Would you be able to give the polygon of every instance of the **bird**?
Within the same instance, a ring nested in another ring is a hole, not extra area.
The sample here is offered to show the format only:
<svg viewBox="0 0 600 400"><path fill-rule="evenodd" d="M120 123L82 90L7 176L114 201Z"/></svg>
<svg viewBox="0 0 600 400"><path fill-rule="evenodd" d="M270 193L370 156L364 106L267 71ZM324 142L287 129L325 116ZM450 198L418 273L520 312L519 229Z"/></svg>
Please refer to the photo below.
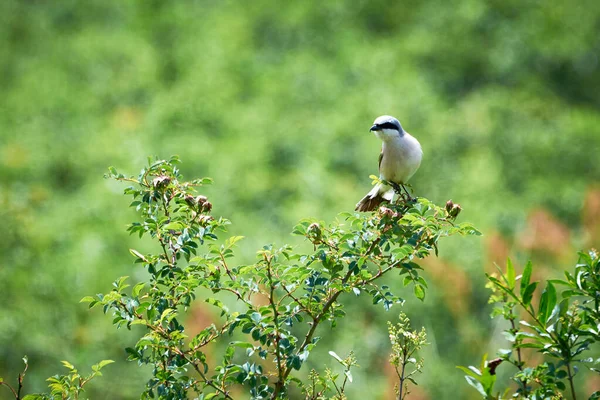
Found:
<svg viewBox="0 0 600 400"><path fill-rule="evenodd" d="M398 192L401 186L406 191L404 186L417 170L421 163L423 152L419 141L403 129L398 119L388 115L376 117L370 129L382 142L382 148L379 158L379 179L390 183L390 185L380 182L375 185L356 205L355 211L368 212L377 209L381 203L392 201L395 188Z"/></svg>

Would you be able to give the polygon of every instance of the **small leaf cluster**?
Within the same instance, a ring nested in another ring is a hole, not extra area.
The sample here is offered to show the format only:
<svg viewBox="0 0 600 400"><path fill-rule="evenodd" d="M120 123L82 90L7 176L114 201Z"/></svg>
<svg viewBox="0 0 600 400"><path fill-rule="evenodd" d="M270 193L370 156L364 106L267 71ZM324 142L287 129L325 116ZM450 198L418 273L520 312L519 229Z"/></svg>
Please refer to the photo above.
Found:
<svg viewBox="0 0 600 400"><path fill-rule="evenodd" d="M137 211L138 219L128 226L129 233L153 238L156 251L145 254L137 250L129 250L135 260L148 274L148 280L129 286L126 276L116 279L110 292L83 298L92 307L100 306L105 313L111 313L115 327L142 327L142 335L134 346L126 349L129 360L154 367L142 398L181 399L192 395L202 399L231 399L242 389L253 399L288 398L290 389L302 391L310 398L320 398L326 391L314 389L322 380L317 373L306 384L292 373L301 369L318 343L324 325L334 326L345 314L343 299L347 294L371 296L373 304L381 304L386 310L404 300L383 281L390 274L402 275L404 286L412 285L415 296L423 301L428 286L418 261L433 252L437 254L439 238L453 235L480 234L470 224L454 222L457 215L424 199L409 203L393 204L369 214L342 213L341 218L330 225L314 220L303 220L294 229L293 233L304 237L314 246L310 252L299 252L290 246L267 245L257 252L256 261L250 265L236 265L234 249L241 237L218 238L230 221L212 216L212 203L196 190L209 182L209 178L184 182L177 166L179 161L175 156L169 160L150 160L137 177L126 177L110 167L108 177L133 184L124 190L132 199L131 207ZM220 318L197 332L189 332L185 327L185 311L199 300L216 308ZM350 367L356 363L353 356L342 361L345 377L341 387L334 386L334 394L340 399L347 381L351 382ZM335 375L325 372L325 380L335 381ZM225 349L215 362L214 354L218 349ZM200 291L213 295L195 298ZM237 311L228 309L232 301Z"/></svg>
<svg viewBox="0 0 600 400"><path fill-rule="evenodd" d="M323 376L313 369L309 372L308 383L299 382L306 400L324 400L328 399L339 400L343 400L347 399L345 392L346 384L353 381L353 377L351 371L351 367L358 367L357 361L352 351L344 360L334 352L330 351L329 353L337 362L343 366L343 373L344 377L340 385L338 381L340 374L334 373L330 368L326 368ZM334 396L327 396L331 393Z"/></svg>
<svg viewBox="0 0 600 400"><path fill-rule="evenodd" d="M500 316L511 324L504 333L512 347L500 350L498 359L483 363L480 370L471 369L467 377L468 382L486 398L492 399L505 398L501 394L494 395L495 369L501 363L511 364L517 368L512 378L518 386L513 396L533 399L562 398L566 392L570 398L576 399L577 385L573 381L581 365L599 373L596 366L600 361L586 355L592 352L600 337L598 330L600 323L600 258L596 250L581 254L573 272L565 271L565 280L553 279L547 281L536 306L534 301L539 282L532 281L533 266L530 261L525 265L522 275L517 276L512 262L508 259L506 271L500 271L499 277L488 275L489 286L493 291L490 302L497 304L491 316ZM543 362L527 362L525 349L532 349L544 356ZM600 392L591 393L590 399L600 398ZM557 286L564 287L559 296Z"/></svg>
<svg viewBox="0 0 600 400"><path fill-rule="evenodd" d="M400 313L399 322L395 325L388 321L388 328L389 338L392 345L392 351L390 357L390 362L395 370L399 380L398 384L395 388L396 395L398 400L406 399L409 393L408 384L410 382L417 386L417 383L413 377L417 372L421 372L424 364L424 359L416 359L415 355L421 348L427 344L426 330L423 328L419 331L411 329L409 318L404 313Z"/></svg>
<svg viewBox="0 0 600 400"><path fill-rule="evenodd" d="M78 400L84 391L84 386L94 378L102 375L101 370L105 366L114 362L111 360L103 360L92 366L92 372L85 376L81 375L75 367L69 361L62 361L63 366L68 369L67 375L56 375L48 378L50 393L29 394L22 397L21 393L23 388L23 381L29 365L27 356L22 358L25 365L23 372L18 377L18 385L15 389L0 377L0 386L4 385L9 389L16 400L50 400L69 399Z"/></svg>

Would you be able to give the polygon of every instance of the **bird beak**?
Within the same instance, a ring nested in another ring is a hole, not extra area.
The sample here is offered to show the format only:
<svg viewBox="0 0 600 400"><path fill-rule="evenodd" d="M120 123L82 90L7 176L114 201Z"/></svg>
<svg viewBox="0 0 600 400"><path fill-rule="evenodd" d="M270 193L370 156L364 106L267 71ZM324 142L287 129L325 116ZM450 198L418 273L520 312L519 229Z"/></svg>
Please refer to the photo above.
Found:
<svg viewBox="0 0 600 400"><path fill-rule="evenodd" d="M375 124L370 128L370 131L377 131L381 130L381 127Z"/></svg>

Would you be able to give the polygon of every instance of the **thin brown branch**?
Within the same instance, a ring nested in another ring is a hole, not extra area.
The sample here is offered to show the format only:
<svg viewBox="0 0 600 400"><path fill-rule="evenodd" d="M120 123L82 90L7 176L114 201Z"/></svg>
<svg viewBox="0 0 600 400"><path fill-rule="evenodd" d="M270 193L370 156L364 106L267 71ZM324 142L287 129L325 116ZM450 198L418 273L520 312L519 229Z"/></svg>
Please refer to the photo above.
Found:
<svg viewBox="0 0 600 400"><path fill-rule="evenodd" d="M7 387L13 394L16 400L19 400L20 398L16 391L10 385L5 382L0 382L0 385L3 385Z"/></svg>
<svg viewBox="0 0 600 400"><path fill-rule="evenodd" d="M278 312L277 307L275 303L275 287L273 283L271 267L271 257L265 257L265 260L267 268L267 275L269 282L270 291L269 296L269 302L273 312L274 323L275 327L275 353L277 366L278 378L278 382L283 382L283 374L282 357L280 351L279 344L281 339L279 329Z"/></svg>

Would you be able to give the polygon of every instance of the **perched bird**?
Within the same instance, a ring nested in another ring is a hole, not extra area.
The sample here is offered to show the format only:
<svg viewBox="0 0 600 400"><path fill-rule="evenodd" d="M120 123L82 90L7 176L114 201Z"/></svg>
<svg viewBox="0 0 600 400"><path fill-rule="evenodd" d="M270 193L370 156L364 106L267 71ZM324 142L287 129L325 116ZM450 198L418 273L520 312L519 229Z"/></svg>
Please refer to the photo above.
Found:
<svg viewBox="0 0 600 400"><path fill-rule="evenodd" d="M403 186L419 168L423 153L420 144L416 139L403 129L399 121L391 116L384 115L376 118L370 130L382 141L382 149L379 159L379 169L380 179L389 182L399 190L399 185L406 190ZM379 183L374 186L372 190L357 203L355 210L364 212L376 210L382 202L391 202L395 190L387 184Z"/></svg>

